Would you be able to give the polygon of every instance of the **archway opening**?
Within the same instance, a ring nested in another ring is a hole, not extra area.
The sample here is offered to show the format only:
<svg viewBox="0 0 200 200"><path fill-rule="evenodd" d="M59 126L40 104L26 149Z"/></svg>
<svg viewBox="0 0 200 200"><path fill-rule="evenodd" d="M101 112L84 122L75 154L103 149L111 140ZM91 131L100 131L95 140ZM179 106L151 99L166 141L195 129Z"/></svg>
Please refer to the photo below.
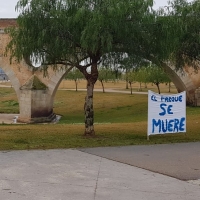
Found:
<svg viewBox="0 0 200 200"><path fill-rule="evenodd" d="M16 121L15 119L18 117L19 113L19 104L17 96L15 91L6 73L0 68L0 94L1 98L0 105L0 123L15 123Z"/></svg>

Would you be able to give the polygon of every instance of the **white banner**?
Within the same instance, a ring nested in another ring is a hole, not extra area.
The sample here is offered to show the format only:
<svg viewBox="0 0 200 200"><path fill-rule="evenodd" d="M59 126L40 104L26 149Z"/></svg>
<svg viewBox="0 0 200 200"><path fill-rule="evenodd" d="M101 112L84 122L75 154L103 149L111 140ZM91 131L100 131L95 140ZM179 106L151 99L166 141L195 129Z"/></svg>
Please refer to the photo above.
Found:
<svg viewBox="0 0 200 200"><path fill-rule="evenodd" d="M166 95L162 95L155 93L151 91L148 91L148 135L162 134L169 133L173 133L186 132L186 92L178 93L180 94Z"/></svg>

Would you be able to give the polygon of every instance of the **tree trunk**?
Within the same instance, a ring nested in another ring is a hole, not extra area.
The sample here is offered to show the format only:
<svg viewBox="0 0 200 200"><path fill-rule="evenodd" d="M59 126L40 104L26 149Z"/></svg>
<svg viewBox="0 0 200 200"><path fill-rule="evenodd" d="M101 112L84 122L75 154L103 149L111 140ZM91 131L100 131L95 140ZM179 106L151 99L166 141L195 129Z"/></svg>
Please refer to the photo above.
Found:
<svg viewBox="0 0 200 200"><path fill-rule="evenodd" d="M169 84L169 94L171 91L171 82L167 83Z"/></svg>
<svg viewBox="0 0 200 200"><path fill-rule="evenodd" d="M131 96L132 94L132 84L133 83L129 82L131 90Z"/></svg>
<svg viewBox="0 0 200 200"><path fill-rule="evenodd" d="M126 80L126 89L129 89L128 84L128 80Z"/></svg>
<svg viewBox="0 0 200 200"><path fill-rule="evenodd" d="M77 86L79 84L77 82L77 78L75 81L76 91L78 91L77 87L78 88Z"/></svg>
<svg viewBox="0 0 200 200"><path fill-rule="evenodd" d="M139 82L139 87L138 91L142 91L142 87L141 84L143 83Z"/></svg>
<svg viewBox="0 0 200 200"><path fill-rule="evenodd" d="M126 89L129 89L128 84L128 72L126 68Z"/></svg>
<svg viewBox="0 0 200 200"><path fill-rule="evenodd" d="M104 85L102 80L100 81L102 86L103 92L104 94L105 92L105 90Z"/></svg>
<svg viewBox="0 0 200 200"><path fill-rule="evenodd" d="M85 111L85 131L84 135L94 136L95 135L94 126L94 118L93 101L93 97L94 85L96 82L98 78L98 73L97 64L96 62L92 64L91 68L91 72L89 75L85 70L84 73L85 77L87 81L87 94L85 98L84 113Z"/></svg>
<svg viewBox="0 0 200 200"><path fill-rule="evenodd" d="M158 92L160 95L160 90L159 83L155 83L156 87L157 85Z"/></svg>
<svg viewBox="0 0 200 200"><path fill-rule="evenodd" d="M89 74L87 71L87 67L80 65L76 66L83 74L85 77L87 81L87 87L86 85L87 90L87 94L86 94L84 107L85 121L85 130L84 135L93 136L95 135L94 126L94 118L93 101L93 97L94 85L96 82L98 78L98 72L97 63L100 58L98 56L94 56L92 59L91 71Z"/></svg>
<svg viewBox="0 0 200 200"><path fill-rule="evenodd" d="M94 118L93 101L93 94L94 84L89 80L87 80L87 94L85 98L84 113L85 111L85 133L83 134L88 135L95 135L94 126Z"/></svg>

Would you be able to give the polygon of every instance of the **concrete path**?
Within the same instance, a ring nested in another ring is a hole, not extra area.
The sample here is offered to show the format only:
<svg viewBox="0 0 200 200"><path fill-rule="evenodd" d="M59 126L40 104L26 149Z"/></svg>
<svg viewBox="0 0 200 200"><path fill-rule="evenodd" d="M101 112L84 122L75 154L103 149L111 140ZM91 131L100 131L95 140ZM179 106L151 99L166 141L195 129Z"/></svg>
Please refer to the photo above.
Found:
<svg viewBox="0 0 200 200"><path fill-rule="evenodd" d="M0 123L3 124L3 123L7 124L11 124L15 123L15 122L14 118L15 119L20 115L18 114L12 114L0 113Z"/></svg>
<svg viewBox="0 0 200 200"><path fill-rule="evenodd" d="M151 171L166 175L182 180L200 180L200 141L195 143L191 143L169 144L151 145L147 145L116 147L106 147L92 148L80 149L81 151L106 158L123 163L131 165L137 167L150 170Z"/></svg>
<svg viewBox="0 0 200 200"><path fill-rule="evenodd" d="M66 150L46 150L24 151L0 151L0 199L5 200L198 200L200 196L200 186L192 183L180 180L157 173L118 162L110 160L73 149Z"/></svg>
<svg viewBox="0 0 200 200"><path fill-rule="evenodd" d="M121 90L110 88L106 88L105 90L106 94L107 92L110 93L118 93L131 94L131 92L129 91ZM138 94L147 95L148 93L149 92L145 92L139 91L137 92L133 91L132 94ZM102 89L94 89L94 92L102 92ZM75 89L58 89L60 90L64 90L75 91ZM78 89L78 91L86 91L86 89Z"/></svg>

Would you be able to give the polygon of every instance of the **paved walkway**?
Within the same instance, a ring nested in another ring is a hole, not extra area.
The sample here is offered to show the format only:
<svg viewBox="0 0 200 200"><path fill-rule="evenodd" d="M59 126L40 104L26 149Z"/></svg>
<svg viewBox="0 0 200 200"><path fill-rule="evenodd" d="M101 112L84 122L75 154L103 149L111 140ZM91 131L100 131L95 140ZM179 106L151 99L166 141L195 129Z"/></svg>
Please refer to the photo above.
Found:
<svg viewBox="0 0 200 200"><path fill-rule="evenodd" d="M200 141L195 143L188 143L172 144L148 145L116 147L105 147L93 148L79 149L84 152L85 152L112 160L116 161L141 168L150 170L151 171L170 176L182 180L200 180Z"/></svg>
<svg viewBox="0 0 200 200"><path fill-rule="evenodd" d="M110 88L106 88L105 90L106 94L107 92L110 93L118 93L131 94L131 92L129 91L122 90ZM149 92L145 92L139 91L137 92L133 91L132 94L138 94L147 95L148 93ZM102 89L94 89L95 92L102 92ZM68 90L75 91L75 89L58 89L61 90ZM78 89L78 91L86 91L86 89Z"/></svg>
<svg viewBox="0 0 200 200"><path fill-rule="evenodd" d="M18 114L10 114L0 113L0 123L3 124L1 123L10 124L16 123L15 119L20 115Z"/></svg>
<svg viewBox="0 0 200 200"><path fill-rule="evenodd" d="M200 196L200 143L189 143L185 144L172 144L162 145L140 146L117 147L97 148L57 150L14 151L0 151L0 199L5 200L198 200ZM16 114L0 115L0 123L12 123Z"/></svg>
<svg viewBox="0 0 200 200"><path fill-rule="evenodd" d="M198 200L200 196L200 185L192 182L184 181L130 165L114 161L91 154L92 153L100 152L98 147L93 149L81 149L81 151L76 149L58 150L46 150L24 151L0 151L0 199L5 200ZM123 147L116 152L124 155L128 153ZM156 145L154 150L159 150ZM109 152L110 150L106 148L104 149ZM157 146L162 149L162 146ZM196 154L197 158L200 155ZM195 167L200 167L199 164Z"/></svg>

